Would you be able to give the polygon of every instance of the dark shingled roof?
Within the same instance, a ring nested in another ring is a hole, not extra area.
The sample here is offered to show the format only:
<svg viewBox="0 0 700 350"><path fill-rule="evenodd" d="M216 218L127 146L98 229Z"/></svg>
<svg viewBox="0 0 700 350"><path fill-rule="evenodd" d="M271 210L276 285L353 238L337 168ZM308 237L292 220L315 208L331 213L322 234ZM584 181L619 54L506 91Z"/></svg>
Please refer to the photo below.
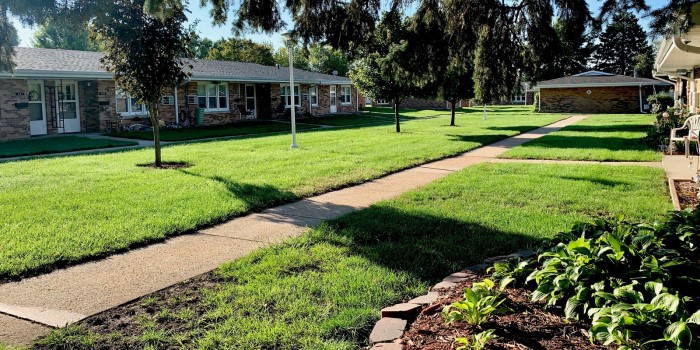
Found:
<svg viewBox="0 0 700 350"><path fill-rule="evenodd" d="M667 83L652 79L632 77L601 72L593 71L540 82L537 86L539 88L555 88L578 87L614 86L628 86L651 85L668 85Z"/></svg>
<svg viewBox="0 0 700 350"><path fill-rule="evenodd" d="M18 77L42 77L51 78L55 77L68 78L111 78L111 74L102 69L99 61L102 56L100 52L75 51L69 50L17 47L15 57L16 67L14 75ZM203 60L193 60L192 80L210 80L260 82L285 82L289 80L289 70L285 68L280 68L251 63L225 61ZM295 82L306 83L351 83L349 78L306 71L294 68Z"/></svg>

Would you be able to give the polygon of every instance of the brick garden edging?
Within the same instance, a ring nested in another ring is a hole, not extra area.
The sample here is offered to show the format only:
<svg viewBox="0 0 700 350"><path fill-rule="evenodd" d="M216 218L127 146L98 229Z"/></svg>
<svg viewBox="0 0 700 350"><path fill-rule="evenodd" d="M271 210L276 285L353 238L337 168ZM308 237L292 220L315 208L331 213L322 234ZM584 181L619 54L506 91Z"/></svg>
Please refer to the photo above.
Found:
<svg viewBox="0 0 700 350"><path fill-rule="evenodd" d="M369 337L370 342L372 346L370 350L401 350L404 346L396 341L403 337L404 333L412 321L423 311L425 307L435 302L440 298L439 291L454 288L461 282L467 280L470 273L483 271L496 262L508 260L516 258L529 258L537 254L533 251L529 250L523 250L512 254L503 256L498 256L485 259L483 263L467 267L464 271L456 272L448 276L431 288L426 295L420 296L406 302L387 307L381 310L381 318L375 325Z"/></svg>

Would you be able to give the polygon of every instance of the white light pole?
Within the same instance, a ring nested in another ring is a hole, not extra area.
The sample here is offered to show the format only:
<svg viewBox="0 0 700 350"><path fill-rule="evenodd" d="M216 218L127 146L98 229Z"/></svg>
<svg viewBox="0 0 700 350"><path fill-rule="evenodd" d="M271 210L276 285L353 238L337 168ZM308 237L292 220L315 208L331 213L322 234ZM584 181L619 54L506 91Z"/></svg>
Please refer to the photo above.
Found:
<svg viewBox="0 0 700 350"><path fill-rule="evenodd" d="M294 84L293 61L293 34L291 31L287 31L281 34L285 40L287 46L289 59L290 90L290 105L292 133L292 141L291 148L297 148L296 136L295 113L295 88Z"/></svg>

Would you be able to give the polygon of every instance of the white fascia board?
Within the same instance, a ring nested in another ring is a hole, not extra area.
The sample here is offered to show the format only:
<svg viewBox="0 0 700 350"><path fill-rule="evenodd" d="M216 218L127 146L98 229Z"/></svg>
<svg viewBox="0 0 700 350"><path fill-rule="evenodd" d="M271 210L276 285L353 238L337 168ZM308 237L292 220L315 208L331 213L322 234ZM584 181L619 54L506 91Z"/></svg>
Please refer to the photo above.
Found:
<svg viewBox="0 0 700 350"><path fill-rule="evenodd" d="M587 84L570 84L548 85L539 85L538 87L542 89L570 88L578 88L601 87L632 87L652 85L666 85L660 82L659 83L653 82L645 82L643 83L609 83Z"/></svg>
<svg viewBox="0 0 700 350"><path fill-rule="evenodd" d="M251 83L278 83L282 84L290 82L289 80L271 79L264 78L246 77L234 77L212 76L192 76L188 81L217 81L228 82ZM334 81L312 80L303 80L295 79L295 83L324 85L333 84L352 85L352 81Z"/></svg>
<svg viewBox="0 0 700 350"><path fill-rule="evenodd" d="M53 79L112 79L113 75L106 72L78 72L56 71L34 70L17 70L13 73L0 73L0 77L21 78L30 78Z"/></svg>

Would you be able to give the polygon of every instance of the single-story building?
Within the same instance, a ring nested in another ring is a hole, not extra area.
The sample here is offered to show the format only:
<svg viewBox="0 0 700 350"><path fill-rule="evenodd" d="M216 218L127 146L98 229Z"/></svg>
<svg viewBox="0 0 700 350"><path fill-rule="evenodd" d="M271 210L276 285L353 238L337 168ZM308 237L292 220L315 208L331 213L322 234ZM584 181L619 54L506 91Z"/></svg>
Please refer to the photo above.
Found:
<svg viewBox="0 0 700 350"><path fill-rule="evenodd" d="M653 75L658 80L670 83L675 85L675 92L674 96L676 100L680 100L687 104L692 113L700 113L700 26L694 25L687 33L679 34L663 39L660 43L655 62ZM694 4L691 12L693 23L700 23L700 4Z"/></svg>
<svg viewBox="0 0 700 350"><path fill-rule="evenodd" d="M535 89L539 91L540 96L539 103L540 112L564 113L645 113L649 108L646 100L649 95L654 94L655 88L660 90L671 88L670 84L652 79L626 76L597 71L591 71L570 76L540 82Z"/></svg>
<svg viewBox="0 0 700 350"><path fill-rule="evenodd" d="M37 135L90 132L106 132L115 126L148 120L146 108L116 86L111 74L100 66L101 53L66 50L17 47L15 56L16 68L14 73L0 72L0 141L24 138ZM230 61L194 60L192 74L189 81L168 92L162 101L161 117L165 123L180 123L194 119L196 108L204 111L203 125L216 125L251 119L289 118L292 99L301 115L319 115L356 112L358 108L358 95L349 78L295 69L295 89L290 89L288 68Z"/></svg>

